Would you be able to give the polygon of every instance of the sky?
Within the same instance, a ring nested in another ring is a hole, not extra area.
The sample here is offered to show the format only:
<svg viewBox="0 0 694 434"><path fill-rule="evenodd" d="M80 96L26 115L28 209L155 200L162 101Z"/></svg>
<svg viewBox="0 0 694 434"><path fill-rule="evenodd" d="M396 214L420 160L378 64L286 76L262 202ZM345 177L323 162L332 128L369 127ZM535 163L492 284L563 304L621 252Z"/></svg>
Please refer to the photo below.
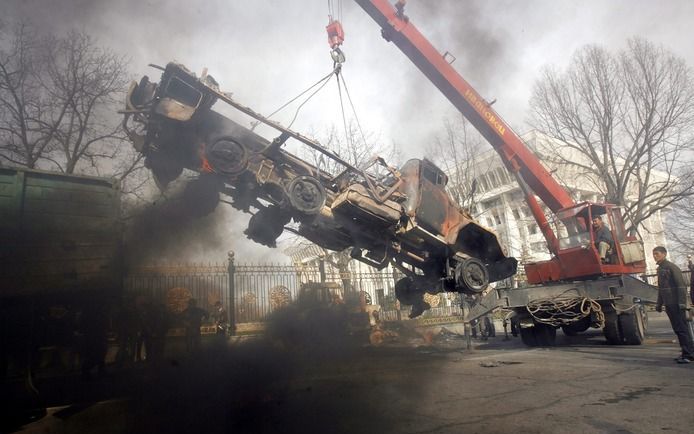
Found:
<svg viewBox="0 0 694 434"><path fill-rule="evenodd" d="M333 68L325 31L329 2L313 0L223 0L192 1L138 0L3 0L0 4L0 16L4 20L27 19L46 31L61 33L77 28L94 36L99 43L129 57L134 80L144 74L157 77L159 73L146 65L152 63L163 65L174 59L199 73L205 66L224 91L232 92L235 99L261 113L268 114L328 73ZM486 100L497 100L494 109L519 133L527 132L528 104L533 84L544 66L565 68L575 50L587 44L599 44L615 51L625 46L628 39L637 36L661 44L694 66L694 47L691 36L694 25L694 2L687 0L656 1L636 0L496 0L409 0L405 13L441 53L448 51L456 57L454 67ZM395 143L403 159L420 157L442 128L444 118L453 119L459 115L448 102L393 44L381 39L379 27L354 1L346 0L342 2L342 22L346 36L342 49L348 57L342 71L361 126L387 145ZM332 125L343 125L336 83L330 83L302 108L292 129L317 138ZM294 114L294 109L282 111L275 120L287 124Z"/></svg>

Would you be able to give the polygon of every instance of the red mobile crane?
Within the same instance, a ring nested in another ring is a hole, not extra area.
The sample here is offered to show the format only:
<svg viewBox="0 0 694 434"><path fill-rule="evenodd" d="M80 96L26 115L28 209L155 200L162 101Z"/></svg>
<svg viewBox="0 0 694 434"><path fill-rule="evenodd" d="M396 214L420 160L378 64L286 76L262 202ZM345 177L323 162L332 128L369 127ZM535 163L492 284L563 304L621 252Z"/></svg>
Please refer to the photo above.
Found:
<svg viewBox="0 0 694 434"><path fill-rule="evenodd" d="M643 339L647 321L642 302L655 302L658 290L631 276L645 272L645 259L642 241L626 232L620 207L609 204L586 202L576 203L562 186L557 182L520 138L420 32L404 13L405 0L398 0L393 6L386 0L355 0L381 27L384 39L395 44L476 128L496 150L508 171L514 175L520 186L531 211L546 240L552 256L550 260L525 264L528 283L538 286L517 290L501 289L492 291L474 306L466 319L470 321L500 306L512 310L524 342L529 345L552 345L558 326L568 335L585 330L591 326L602 328L609 343L640 344ZM605 216L614 242L606 262L602 261L596 248L594 236L590 223L595 216ZM539 198L556 217L553 229L535 195ZM593 307L589 310L586 301Z"/></svg>

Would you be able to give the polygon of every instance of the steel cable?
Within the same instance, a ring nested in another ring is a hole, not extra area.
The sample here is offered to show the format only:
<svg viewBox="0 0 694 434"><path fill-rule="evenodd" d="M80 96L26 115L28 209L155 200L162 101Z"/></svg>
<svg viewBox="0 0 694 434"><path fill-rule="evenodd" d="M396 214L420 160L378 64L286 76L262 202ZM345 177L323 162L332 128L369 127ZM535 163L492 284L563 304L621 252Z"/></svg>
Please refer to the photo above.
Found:
<svg viewBox="0 0 694 434"><path fill-rule="evenodd" d="M340 66L338 65L328 74L320 79L315 83L287 102L274 111L265 118L269 119L282 110L308 92L316 86L320 85L320 87L309 96L297 109L291 122L287 128L295 121L299 111L304 104L309 100L321 89L322 89L332 76L334 74L339 71ZM252 124L251 130L254 130L259 123L254 121Z"/></svg>
<svg viewBox="0 0 694 434"><path fill-rule="evenodd" d="M569 325L579 321L592 314L595 317L593 322L601 327L604 325L604 314L599 303L588 297L572 297L565 294L572 290L568 290L558 296L535 300L528 303L526 308L536 322L553 326L558 327Z"/></svg>

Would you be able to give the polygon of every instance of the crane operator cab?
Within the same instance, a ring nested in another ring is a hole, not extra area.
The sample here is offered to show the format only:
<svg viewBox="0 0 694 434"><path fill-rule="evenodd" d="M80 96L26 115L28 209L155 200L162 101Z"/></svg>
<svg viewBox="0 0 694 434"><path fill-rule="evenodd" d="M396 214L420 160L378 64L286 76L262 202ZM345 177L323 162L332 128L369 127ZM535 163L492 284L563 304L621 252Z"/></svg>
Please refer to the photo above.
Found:
<svg viewBox="0 0 694 434"><path fill-rule="evenodd" d="M573 265L574 277L581 275L623 273L633 268L636 273L645 266L645 256L642 241L625 230L624 220L620 208L609 204L596 204L588 202L583 202L573 207L562 210L558 213L556 222L559 245L557 256L561 256L565 259L571 259L568 263ZM575 273L578 269L583 271L579 274Z"/></svg>

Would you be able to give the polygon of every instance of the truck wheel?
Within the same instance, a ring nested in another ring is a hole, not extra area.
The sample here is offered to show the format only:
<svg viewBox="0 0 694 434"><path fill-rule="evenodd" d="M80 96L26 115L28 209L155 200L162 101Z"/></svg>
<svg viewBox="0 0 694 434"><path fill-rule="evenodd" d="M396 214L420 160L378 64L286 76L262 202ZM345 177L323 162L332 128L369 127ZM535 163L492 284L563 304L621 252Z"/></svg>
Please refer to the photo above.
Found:
<svg viewBox="0 0 694 434"><path fill-rule="evenodd" d="M646 314L642 306L638 306L628 312L622 313L618 318L621 331L624 343L628 345L641 345L645 338L647 320L645 318Z"/></svg>
<svg viewBox="0 0 694 434"><path fill-rule="evenodd" d="M535 330L536 338L539 346L554 346L556 339L556 328L548 325L542 324L536 324L534 328Z"/></svg>
<svg viewBox="0 0 694 434"><path fill-rule="evenodd" d="M207 151L207 158L209 163L216 172L226 175L233 176L237 175L244 171L248 165L248 152L244 146L231 137L222 137L217 140L211 145Z"/></svg>
<svg viewBox="0 0 694 434"><path fill-rule="evenodd" d="M287 188L287 195L292 206L298 211L307 215L314 215L320 212L321 208L325 205L326 199L326 193L324 188L318 179L310 176L298 176L291 181Z"/></svg>
<svg viewBox="0 0 694 434"><path fill-rule="evenodd" d="M567 336L575 336L580 333L585 331L589 328L590 324L590 317L588 316L578 321L561 327L563 332Z"/></svg>
<svg viewBox="0 0 694 434"><path fill-rule="evenodd" d="M603 333L609 345L618 345L623 343L622 335L621 334L619 324L619 319L617 314L614 310L610 312L605 312L605 323L603 329Z"/></svg>
<svg viewBox="0 0 694 434"><path fill-rule="evenodd" d="M455 274L458 290L466 294L478 294L485 290L489 283L489 272L483 262L474 258L468 258L458 264L455 269Z"/></svg>
<svg viewBox="0 0 694 434"><path fill-rule="evenodd" d="M554 346L556 339L556 330L554 327L544 324L536 323L533 327L521 328L520 332L522 341L525 345L533 347L538 346Z"/></svg>
<svg viewBox="0 0 694 434"><path fill-rule="evenodd" d="M538 345L535 333L535 327L520 327L520 334L522 342L527 346L534 347Z"/></svg>

